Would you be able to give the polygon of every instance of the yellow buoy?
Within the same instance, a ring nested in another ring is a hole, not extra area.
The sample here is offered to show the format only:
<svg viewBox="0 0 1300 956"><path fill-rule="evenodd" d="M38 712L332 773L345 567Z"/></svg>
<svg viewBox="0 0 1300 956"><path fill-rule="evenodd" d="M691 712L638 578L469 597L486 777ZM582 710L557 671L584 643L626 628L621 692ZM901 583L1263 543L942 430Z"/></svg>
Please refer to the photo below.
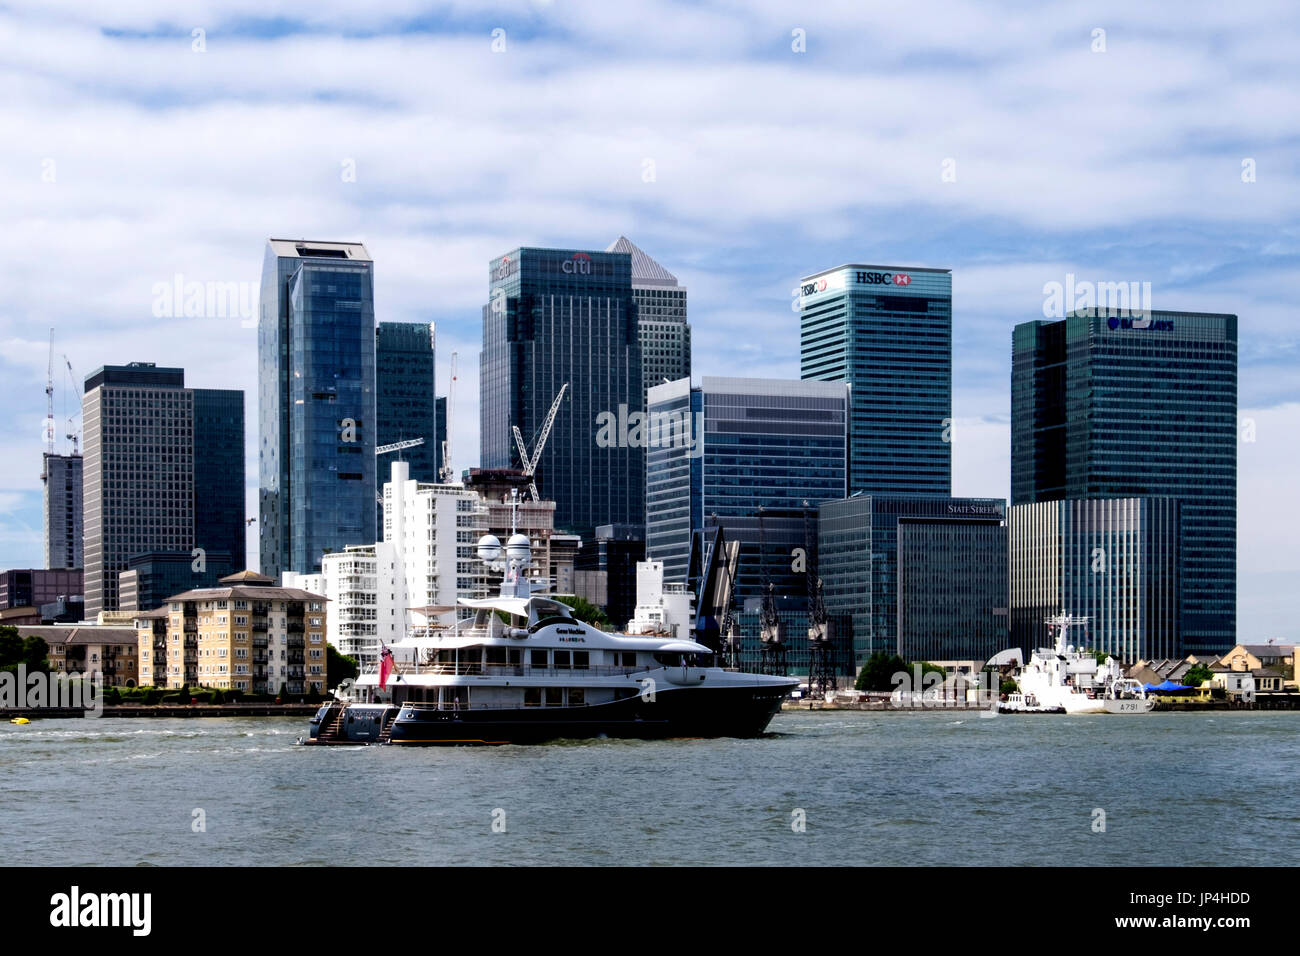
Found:
<svg viewBox="0 0 1300 956"><path fill-rule="evenodd" d="M23 717L17 717L10 720L11 724L25 725L30 723L30 719Z"/></svg>

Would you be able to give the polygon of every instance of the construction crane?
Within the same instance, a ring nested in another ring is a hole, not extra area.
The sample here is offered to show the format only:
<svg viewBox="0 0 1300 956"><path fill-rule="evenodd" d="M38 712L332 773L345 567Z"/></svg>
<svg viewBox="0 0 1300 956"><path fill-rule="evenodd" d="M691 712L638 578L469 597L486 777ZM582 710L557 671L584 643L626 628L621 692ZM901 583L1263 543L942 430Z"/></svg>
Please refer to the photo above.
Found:
<svg viewBox="0 0 1300 956"><path fill-rule="evenodd" d="M68 378L73 394L77 398L75 403L79 408L80 402L81 388L78 384L77 378L72 365L66 354L63 355ZM75 457L78 453L79 434L74 426L75 412L67 417L67 431L64 437L72 443L72 453ZM66 412L66 397L64 409Z"/></svg>
<svg viewBox="0 0 1300 956"><path fill-rule="evenodd" d="M445 427L445 434L441 441L441 452L442 464L439 470L439 480L445 483L451 480L453 473L451 458L452 443L451 438L455 404L455 388L457 379L458 361L458 352L452 351L450 359L450 370Z"/></svg>
<svg viewBox="0 0 1300 956"><path fill-rule="evenodd" d="M425 443L425 439L421 437L413 439L401 441L376 447L375 454L378 455L401 450L421 445Z"/></svg>
<svg viewBox="0 0 1300 956"><path fill-rule="evenodd" d="M787 667L784 623L780 619L774 596L774 586L770 579L770 573L766 557L766 544L764 524L764 507L758 508L758 521L760 541L759 561L762 580L762 601L760 612L761 673L783 676L787 675Z"/></svg>
<svg viewBox="0 0 1300 956"><path fill-rule="evenodd" d="M804 500L805 555L809 613L808 644L810 656L808 686L810 696L821 696L836 689L836 682L833 640L833 625L826 612L823 593L823 583L819 576L817 555L816 538L812 530L810 502Z"/></svg>
<svg viewBox="0 0 1300 956"><path fill-rule="evenodd" d="M523 466L524 475L530 479L529 487L532 500L537 501L541 500L533 477L557 415L560 404L567 390L568 382L562 385L543 423L536 441L531 458L526 448L521 431L517 425L512 426L513 432Z"/></svg>
<svg viewBox="0 0 1300 956"><path fill-rule="evenodd" d="M53 364L54 331L51 327L50 332L46 391L47 401L47 415L45 429L45 436L48 455L54 455L56 450L55 445L55 437Z"/></svg>

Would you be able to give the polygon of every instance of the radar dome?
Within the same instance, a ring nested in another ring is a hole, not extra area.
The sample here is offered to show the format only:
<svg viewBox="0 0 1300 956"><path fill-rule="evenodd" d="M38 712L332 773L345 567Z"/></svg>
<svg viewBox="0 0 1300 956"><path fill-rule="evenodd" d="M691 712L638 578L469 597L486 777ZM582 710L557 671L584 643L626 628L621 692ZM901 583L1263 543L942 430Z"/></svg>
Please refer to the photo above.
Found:
<svg viewBox="0 0 1300 956"><path fill-rule="evenodd" d="M530 557L531 549L529 538L525 535L520 533L516 533L509 538L506 547L506 554L509 559L520 560Z"/></svg>
<svg viewBox="0 0 1300 956"><path fill-rule="evenodd" d="M491 562L495 561L500 557L502 549L499 539L495 536L491 534L486 534L479 539L477 547L477 552L480 559L485 562Z"/></svg>

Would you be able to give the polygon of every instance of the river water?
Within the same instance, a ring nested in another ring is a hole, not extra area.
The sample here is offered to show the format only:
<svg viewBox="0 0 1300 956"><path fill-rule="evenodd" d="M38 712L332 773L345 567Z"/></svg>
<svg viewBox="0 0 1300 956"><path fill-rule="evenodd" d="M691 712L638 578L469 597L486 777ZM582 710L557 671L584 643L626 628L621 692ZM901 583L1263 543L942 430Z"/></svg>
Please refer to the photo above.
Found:
<svg viewBox="0 0 1300 956"><path fill-rule="evenodd" d="M483 748L299 747L305 718L47 720L24 726L0 725L0 835L9 865L622 864L1097 864L1300 864L1299 714L1292 712L1171 713L1142 716L979 716L979 712L942 713L785 712L773 720L768 737L753 740L593 741Z"/></svg>

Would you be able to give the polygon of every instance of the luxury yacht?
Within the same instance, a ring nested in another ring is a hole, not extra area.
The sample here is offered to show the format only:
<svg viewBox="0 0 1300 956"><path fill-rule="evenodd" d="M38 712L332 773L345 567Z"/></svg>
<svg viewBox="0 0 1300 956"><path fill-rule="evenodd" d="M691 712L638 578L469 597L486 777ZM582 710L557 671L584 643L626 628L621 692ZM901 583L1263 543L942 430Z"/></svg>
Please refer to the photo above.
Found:
<svg viewBox="0 0 1300 956"><path fill-rule="evenodd" d="M575 619L564 602L533 593L525 571L531 562L528 537L515 533L503 549L495 536L486 535L479 541L479 557L491 567L505 571L500 596L484 600L460 599L457 607L468 616L447 627L412 628L403 640L383 649L380 661L315 714L306 743L419 745L529 743L561 738L753 737L762 733L798 680L791 678L745 673L720 666L720 657L705 645L654 626L653 633L612 634ZM432 617L452 608L424 608Z"/></svg>

